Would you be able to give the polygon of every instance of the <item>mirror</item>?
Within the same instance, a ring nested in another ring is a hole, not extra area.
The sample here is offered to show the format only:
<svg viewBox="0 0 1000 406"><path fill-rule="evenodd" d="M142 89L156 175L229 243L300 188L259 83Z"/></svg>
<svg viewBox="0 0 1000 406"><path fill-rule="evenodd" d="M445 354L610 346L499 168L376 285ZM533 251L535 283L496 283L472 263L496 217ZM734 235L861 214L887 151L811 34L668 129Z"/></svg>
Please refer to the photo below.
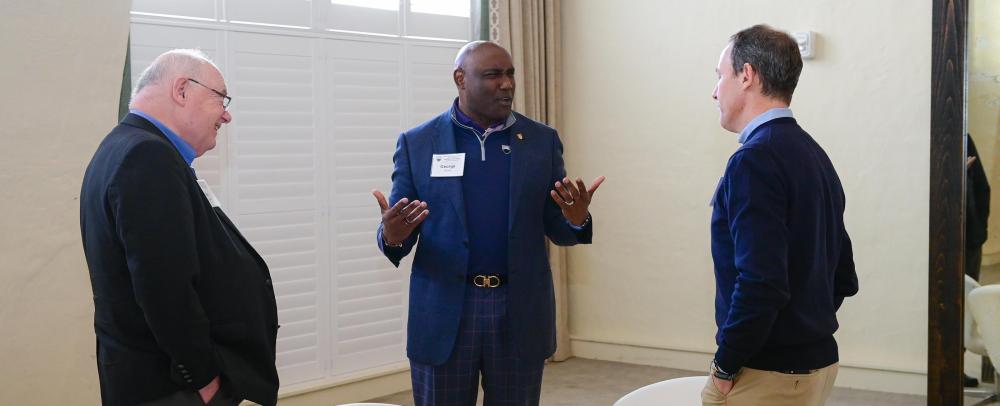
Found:
<svg viewBox="0 0 1000 406"><path fill-rule="evenodd" d="M975 289L992 285L1000 286L1000 216L989 214L996 213L997 199L991 199L991 186L1000 181L1000 87L1000 26L993 21L1000 13L1000 2L993 0L970 0L968 10L966 48L968 54L966 63L965 146L967 158L965 188L965 248L964 271L965 275L964 342L965 352L963 360L964 405L995 404L997 389L994 369L989 357L991 341L997 341L990 327L981 325L1000 318L990 317L986 307L989 289Z"/></svg>

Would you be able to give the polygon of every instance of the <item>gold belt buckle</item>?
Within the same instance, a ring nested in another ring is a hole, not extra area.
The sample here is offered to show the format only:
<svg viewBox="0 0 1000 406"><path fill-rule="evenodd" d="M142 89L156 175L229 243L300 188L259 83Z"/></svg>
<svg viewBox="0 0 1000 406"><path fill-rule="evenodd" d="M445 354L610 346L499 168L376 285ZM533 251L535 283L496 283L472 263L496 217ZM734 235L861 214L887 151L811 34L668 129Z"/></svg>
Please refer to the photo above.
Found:
<svg viewBox="0 0 1000 406"><path fill-rule="evenodd" d="M500 278L495 275L476 275L473 279L474 285L478 287L485 288L494 288L500 286Z"/></svg>

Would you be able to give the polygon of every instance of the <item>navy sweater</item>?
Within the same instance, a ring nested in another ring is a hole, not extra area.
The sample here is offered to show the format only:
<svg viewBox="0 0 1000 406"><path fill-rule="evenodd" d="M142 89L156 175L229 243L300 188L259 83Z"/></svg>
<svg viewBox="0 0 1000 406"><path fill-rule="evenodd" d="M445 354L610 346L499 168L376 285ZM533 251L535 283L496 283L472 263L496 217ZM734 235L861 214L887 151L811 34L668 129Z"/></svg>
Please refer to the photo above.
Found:
<svg viewBox="0 0 1000 406"><path fill-rule="evenodd" d="M469 245L469 275L487 275L494 274L506 276L508 267L508 247L510 180L510 155L504 152L503 146L510 146L510 131L507 129L489 134L481 144L479 137L484 132L479 128L474 129L454 123L457 152L465 153L465 165L462 180L463 197L465 204Z"/></svg>
<svg viewBox="0 0 1000 406"><path fill-rule="evenodd" d="M716 313L718 350L714 358L722 370L732 372L744 367L775 371L817 369L838 362L838 349L832 334L839 328L835 313L845 298L857 294L858 286L850 240L844 225L845 196L838 176L826 152L791 118L779 118L763 124L751 133L746 142L730 159L714 197L711 227L712 251L717 282Z"/></svg>

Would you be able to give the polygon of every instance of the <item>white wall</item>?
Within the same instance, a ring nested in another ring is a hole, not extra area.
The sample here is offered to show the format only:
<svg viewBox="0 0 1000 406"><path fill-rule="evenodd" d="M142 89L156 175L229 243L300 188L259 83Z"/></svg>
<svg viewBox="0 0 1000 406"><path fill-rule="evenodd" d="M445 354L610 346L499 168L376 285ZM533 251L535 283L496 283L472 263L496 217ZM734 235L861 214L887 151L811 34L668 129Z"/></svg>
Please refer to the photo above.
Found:
<svg viewBox="0 0 1000 406"><path fill-rule="evenodd" d="M3 90L0 102L0 143L4 152L0 164L0 317L0 383L0 405L99 404L99 391L94 356L93 308L87 267L84 261L79 228L79 191L84 170L98 143L117 121L118 101L128 33L128 0L81 2L38 0L30 1L3 1L0 10L0 55L4 55L0 73Z"/></svg>
<svg viewBox="0 0 1000 406"><path fill-rule="evenodd" d="M760 22L791 31L811 30L818 34L818 57L806 61L792 107L800 123L827 150L841 176L847 196L846 223L853 240L861 294L848 300L839 313L842 373L838 385L915 393L925 392L926 350L931 4L906 1L820 1L692 2L575 0L563 2L563 134L570 174L587 178L603 174L609 178L595 199L596 236L594 245L569 250L570 320L574 353L578 356L621 360L703 370L715 349L713 307L714 281L709 244L710 196L730 154L737 148L736 136L719 128L717 107L711 98L719 56L731 33Z"/></svg>

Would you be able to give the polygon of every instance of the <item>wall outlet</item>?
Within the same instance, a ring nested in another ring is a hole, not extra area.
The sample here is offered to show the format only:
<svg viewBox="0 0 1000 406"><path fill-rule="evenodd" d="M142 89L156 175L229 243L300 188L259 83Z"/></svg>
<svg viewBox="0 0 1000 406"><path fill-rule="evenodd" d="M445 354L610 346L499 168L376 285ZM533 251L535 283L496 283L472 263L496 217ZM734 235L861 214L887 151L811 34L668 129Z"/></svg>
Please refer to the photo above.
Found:
<svg viewBox="0 0 1000 406"><path fill-rule="evenodd" d="M802 31L800 32L795 32L791 33L792 38L795 40L798 46L802 59L811 59L815 57L815 34L811 31Z"/></svg>

